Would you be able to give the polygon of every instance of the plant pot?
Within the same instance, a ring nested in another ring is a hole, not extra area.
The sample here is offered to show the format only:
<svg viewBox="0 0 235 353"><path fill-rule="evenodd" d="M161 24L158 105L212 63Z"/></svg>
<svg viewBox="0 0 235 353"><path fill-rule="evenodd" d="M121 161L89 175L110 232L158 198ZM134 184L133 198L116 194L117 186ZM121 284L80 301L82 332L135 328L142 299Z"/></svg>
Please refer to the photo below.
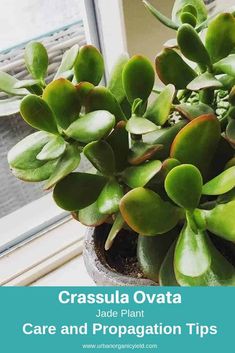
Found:
<svg viewBox="0 0 235 353"><path fill-rule="evenodd" d="M111 250L107 252L104 249L104 245L110 226L106 224L95 228L88 228L85 237L84 251L83 252L84 262L88 273L97 285L104 286L155 286L158 284L144 277L139 269L136 256L136 247L132 243L136 244L137 235L133 233L129 232L128 237L125 236L125 244L122 240L122 231L117 237ZM132 244L133 251L131 254L125 249L130 249L130 241Z"/></svg>

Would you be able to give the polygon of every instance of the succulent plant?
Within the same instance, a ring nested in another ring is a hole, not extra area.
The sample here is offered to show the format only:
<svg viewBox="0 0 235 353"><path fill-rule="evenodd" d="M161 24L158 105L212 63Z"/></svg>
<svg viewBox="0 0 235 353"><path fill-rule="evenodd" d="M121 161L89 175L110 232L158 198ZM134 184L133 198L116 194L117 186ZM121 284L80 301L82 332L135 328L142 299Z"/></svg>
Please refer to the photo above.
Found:
<svg viewBox="0 0 235 353"><path fill-rule="evenodd" d="M33 182L45 181L45 189L53 189L54 200L62 208L73 213L74 217L87 226L98 226L105 222L112 224L105 246L108 251L121 229L126 227L138 233L137 258L145 276L163 285L200 286L235 285L235 153L235 20L233 10L208 18L206 8L202 0L176 0L171 19L162 14L145 0L144 5L162 23L176 31L176 38L165 43L164 48L156 57L155 66L157 74L163 84L160 88L154 86L155 76L154 68L148 59L138 54L130 58L125 55L121 56L114 68L106 87L98 86L104 73L103 57L96 48L88 44L79 49L76 45L64 54L61 65L52 82L45 83L48 60L45 48L39 43L30 43L26 48L25 61L33 79L21 82L4 73L0 74L0 88L10 95L25 95L20 104L20 111L24 120L38 131L19 142L8 154L8 161L14 175L20 179ZM77 171L82 155L91 163L91 169L88 173ZM200 35L203 30L206 34L204 43Z"/></svg>

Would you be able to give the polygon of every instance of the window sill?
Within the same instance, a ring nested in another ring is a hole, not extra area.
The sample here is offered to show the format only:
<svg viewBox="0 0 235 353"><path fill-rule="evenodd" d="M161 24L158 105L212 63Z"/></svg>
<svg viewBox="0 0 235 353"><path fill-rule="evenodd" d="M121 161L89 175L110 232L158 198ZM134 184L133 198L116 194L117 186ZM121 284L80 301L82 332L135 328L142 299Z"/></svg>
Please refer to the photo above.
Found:
<svg viewBox="0 0 235 353"><path fill-rule="evenodd" d="M63 223L43 234L43 236L39 236L26 243L7 254L1 256L0 261L0 267L3 271L0 271L0 286L24 286L29 285L45 275L61 266L82 253L83 238L86 230L86 227L69 217L66 222Z"/></svg>

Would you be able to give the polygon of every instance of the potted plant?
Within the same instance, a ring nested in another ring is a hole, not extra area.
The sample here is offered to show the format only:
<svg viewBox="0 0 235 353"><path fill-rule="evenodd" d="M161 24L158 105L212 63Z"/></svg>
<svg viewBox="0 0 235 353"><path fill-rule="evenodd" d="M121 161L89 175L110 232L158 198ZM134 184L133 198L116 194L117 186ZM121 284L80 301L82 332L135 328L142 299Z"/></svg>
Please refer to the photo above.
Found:
<svg viewBox="0 0 235 353"><path fill-rule="evenodd" d="M177 0L174 6L172 19L167 18L144 0L145 7L165 25L176 30L177 40L170 40L156 57L155 66L157 74L164 86L160 88L154 86L155 76L153 67L147 58L137 55L130 58L124 54L115 66L107 86L98 86L104 73L103 57L95 47L87 45L79 49L75 46L66 52L54 80L46 85L45 78L48 62L45 48L39 43L30 43L26 48L26 65L34 80L20 83L8 78L7 84L15 89L26 89L30 91L21 101L20 110L23 119L30 125L39 130L18 143L8 154L8 161L13 174L20 179L32 182L45 181L45 189L53 189L54 201L62 208L71 212L78 221L90 227L86 238L84 256L88 270L98 284L140 285L221 286L235 285L235 160L234 156L235 136L235 53L235 21L232 10L208 19L206 8L202 0L193 1ZM91 163L91 169L85 173L76 171L82 155ZM206 33L205 44L199 35L204 29Z"/></svg>

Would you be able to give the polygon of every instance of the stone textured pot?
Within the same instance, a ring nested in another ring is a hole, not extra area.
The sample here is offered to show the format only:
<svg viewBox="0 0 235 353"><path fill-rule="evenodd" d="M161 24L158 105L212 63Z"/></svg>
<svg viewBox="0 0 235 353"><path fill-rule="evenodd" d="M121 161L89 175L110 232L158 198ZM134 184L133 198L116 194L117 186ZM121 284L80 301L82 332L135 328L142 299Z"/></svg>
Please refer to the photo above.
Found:
<svg viewBox="0 0 235 353"><path fill-rule="evenodd" d="M158 284L148 279L133 277L121 274L116 271L109 266L105 258L103 246L102 242L100 242L100 238L104 236L104 232L107 233L107 228L105 225L94 228L88 228L85 237L85 241L83 253L84 261L88 273L97 285L104 286L155 286Z"/></svg>

